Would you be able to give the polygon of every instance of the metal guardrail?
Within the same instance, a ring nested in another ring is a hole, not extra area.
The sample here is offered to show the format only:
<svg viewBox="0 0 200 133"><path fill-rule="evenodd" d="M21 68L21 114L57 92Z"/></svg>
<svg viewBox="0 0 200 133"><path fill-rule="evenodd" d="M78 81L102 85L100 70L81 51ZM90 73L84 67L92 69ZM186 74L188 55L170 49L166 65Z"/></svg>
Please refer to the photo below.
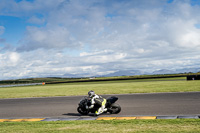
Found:
<svg viewBox="0 0 200 133"><path fill-rule="evenodd" d="M45 85L44 81L43 83L34 83L22 84L18 84L4 85L0 85L1 88L6 87L13 87L24 86L28 86L41 85Z"/></svg>

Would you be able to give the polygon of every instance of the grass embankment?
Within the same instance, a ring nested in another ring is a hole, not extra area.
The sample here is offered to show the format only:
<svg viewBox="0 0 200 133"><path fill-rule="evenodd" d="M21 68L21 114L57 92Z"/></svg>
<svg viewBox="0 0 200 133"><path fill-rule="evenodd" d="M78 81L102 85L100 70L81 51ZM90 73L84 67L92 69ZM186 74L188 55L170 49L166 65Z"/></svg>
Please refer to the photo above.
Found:
<svg viewBox="0 0 200 133"><path fill-rule="evenodd" d="M105 132L124 133L129 132L143 132L148 133L152 132L159 133L164 132L177 133L200 132L200 119L176 119L174 120L125 120L95 121L67 121L45 122L10 122L0 123L1 128L0 133L8 132L11 133L27 133L42 132L40 133L49 132L55 132L53 133L60 132L70 132L68 133L74 132L72 133L79 132L87 132L93 133L91 132L96 132L100 133Z"/></svg>
<svg viewBox="0 0 200 133"><path fill-rule="evenodd" d="M104 77L88 78L89 77L81 78L64 78L56 77L38 78L30 78L24 79L8 80L4 80L0 81L0 85L4 85L19 84L35 83L39 83L44 82L51 84L49 83L61 83L78 82L84 82L99 81L103 81L108 80L106 81L115 80L122 80L141 79L145 79L162 78L185 77L192 75L199 75L200 73L187 73L183 74L170 74L152 75L143 75L125 76L108 77Z"/></svg>
<svg viewBox="0 0 200 133"><path fill-rule="evenodd" d="M110 81L92 82L80 82L74 83L56 84L32 86L16 87L4 88L0 88L0 98L15 98L36 97L41 97L62 96L70 96L83 95L87 95L88 90L93 90L98 94L102 95L103 94L117 94L138 93L147 93L168 92L187 92L200 91L200 83L198 80L190 81L185 80L184 76L179 78L159 79L153 79L127 80Z"/></svg>

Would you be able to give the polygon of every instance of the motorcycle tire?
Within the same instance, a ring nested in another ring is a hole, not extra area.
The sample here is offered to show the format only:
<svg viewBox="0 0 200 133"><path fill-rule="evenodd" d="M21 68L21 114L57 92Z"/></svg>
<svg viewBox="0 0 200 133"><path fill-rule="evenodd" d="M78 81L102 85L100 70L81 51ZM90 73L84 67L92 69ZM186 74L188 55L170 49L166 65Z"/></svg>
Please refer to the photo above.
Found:
<svg viewBox="0 0 200 133"><path fill-rule="evenodd" d="M82 108L80 107L78 107L77 110L81 115L88 115L89 112L86 110L82 110Z"/></svg>
<svg viewBox="0 0 200 133"><path fill-rule="evenodd" d="M110 109L109 113L110 111L110 114L118 114L121 110L121 108L119 104L115 103L111 104L109 111Z"/></svg>

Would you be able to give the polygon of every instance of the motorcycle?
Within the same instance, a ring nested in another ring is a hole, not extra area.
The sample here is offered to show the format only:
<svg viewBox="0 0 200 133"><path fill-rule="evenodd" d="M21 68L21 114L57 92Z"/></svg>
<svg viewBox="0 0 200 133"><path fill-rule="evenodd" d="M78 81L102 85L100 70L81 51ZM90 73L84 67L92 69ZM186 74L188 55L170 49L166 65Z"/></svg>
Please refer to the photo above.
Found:
<svg viewBox="0 0 200 133"><path fill-rule="evenodd" d="M86 97L85 97L79 102L77 110L81 115L88 115L90 113L95 113L95 111L97 111L100 106L100 105L95 104L93 108L92 109L86 108L86 106L90 106L91 104L90 98ZM115 96L111 96L113 97L110 97L106 99L107 101L105 107L106 109L107 107L107 111L105 112L104 113L110 112L108 113L112 114L118 114L121 110L121 108L119 104L115 103L118 99L119 98Z"/></svg>

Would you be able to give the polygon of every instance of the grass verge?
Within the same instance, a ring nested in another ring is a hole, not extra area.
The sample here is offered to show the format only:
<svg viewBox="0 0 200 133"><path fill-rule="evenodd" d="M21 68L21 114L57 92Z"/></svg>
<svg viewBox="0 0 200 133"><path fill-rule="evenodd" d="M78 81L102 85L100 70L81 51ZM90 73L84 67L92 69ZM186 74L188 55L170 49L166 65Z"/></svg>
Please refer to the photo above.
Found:
<svg viewBox="0 0 200 133"><path fill-rule="evenodd" d="M95 132L99 133L104 132L126 133L127 132L138 132L153 133L151 132L158 133L166 132L173 133L177 133L200 132L200 119L183 119L165 120L161 120L155 119L157 120L118 120L102 121L104 120L98 121L67 121L45 122L8 122L0 123L0 127L1 127L0 133L6 133L4 132L15 133L27 133L32 132L30 133L38 132L36 133L55 132L53 133L60 132L58 133L66 132L64 133L70 132L68 133L74 132L72 133L81 132L91 132L89 133Z"/></svg>
<svg viewBox="0 0 200 133"><path fill-rule="evenodd" d="M118 94L139 93L147 93L168 92L189 92L200 91L200 81L196 80L192 81L182 80L175 78L176 79L172 78L167 80L166 79L152 80L130 80L108 81L94 82L72 83L43 85L18 87L2 88L0 88L0 98L16 98L37 97L42 97L63 96L70 96L83 95L87 95L88 90L93 90L98 94L102 95L103 94Z"/></svg>

